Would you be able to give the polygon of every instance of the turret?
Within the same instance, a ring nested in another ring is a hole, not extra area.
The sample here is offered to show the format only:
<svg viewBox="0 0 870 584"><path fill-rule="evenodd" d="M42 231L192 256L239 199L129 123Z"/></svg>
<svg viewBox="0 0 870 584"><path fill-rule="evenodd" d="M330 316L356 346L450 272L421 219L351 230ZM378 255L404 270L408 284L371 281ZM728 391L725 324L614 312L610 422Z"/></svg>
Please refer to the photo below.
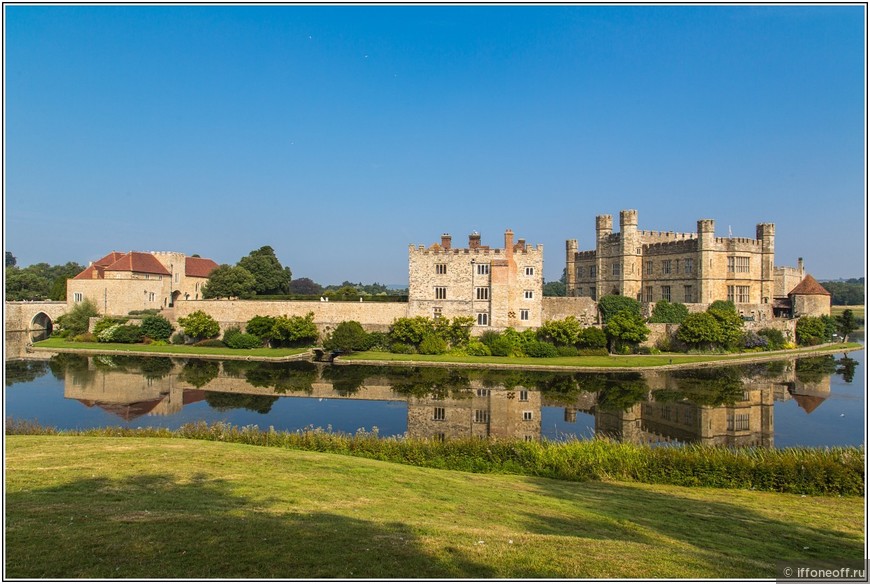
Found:
<svg viewBox="0 0 870 584"><path fill-rule="evenodd" d="M612 216L608 214L609 215L600 215L596 216L596 235L598 240L610 235L612 232L613 221Z"/></svg>

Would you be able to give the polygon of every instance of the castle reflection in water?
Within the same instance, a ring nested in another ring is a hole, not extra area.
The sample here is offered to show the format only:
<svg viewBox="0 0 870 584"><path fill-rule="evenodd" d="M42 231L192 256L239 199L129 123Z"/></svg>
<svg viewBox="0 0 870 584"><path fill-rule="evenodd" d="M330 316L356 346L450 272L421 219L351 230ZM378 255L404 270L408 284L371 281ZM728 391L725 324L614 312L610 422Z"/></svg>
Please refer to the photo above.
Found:
<svg viewBox="0 0 870 584"><path fill-rule="evenodd" d="M64 397L102 409L128 422L141 417L178 414L186 405L204 401L215 408L244 408L266 414L276 400L307 398L401 402L407 403L407 436L431 438L484 437L540 440L543 407L563 407L565 423L576 422L578 412L592 416L595 433L626 442L641 443L689 442L713 445L773 447L774 401L793 400L809 414L831 394L831 372L852 360L827 357L744 366L666 372L596 374L493 371L434 368L335 366L306 363L283 364L185 359L58 355L49 364L55 376L64 381Z"/></svg>

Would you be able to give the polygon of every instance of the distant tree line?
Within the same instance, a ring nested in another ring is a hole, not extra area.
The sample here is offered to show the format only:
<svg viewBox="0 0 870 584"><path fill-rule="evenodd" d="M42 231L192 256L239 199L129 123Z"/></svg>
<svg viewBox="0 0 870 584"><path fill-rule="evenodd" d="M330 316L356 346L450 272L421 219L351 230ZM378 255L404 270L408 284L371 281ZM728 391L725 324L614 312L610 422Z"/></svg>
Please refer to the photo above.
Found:
<svg viewBox="0 0 870 584"><path fill-rule="evenodd" d="M819 283L832 294L832 305L864 305L864 295L865 277L853 278L842 281L830 281L821 282Z"/></svg>
<svg viewBox="0 0 870 584"><path fill-rule="evenodd" d="M50 300L61 301L66 300L66 287L67 279L72 278L84 270L84 266L74 262L68 262L62 265L50 265L46 263L38 263L22 268L18 267L16 257L6 250L5 255L5 297L7 301L40 300Z"/></svg>

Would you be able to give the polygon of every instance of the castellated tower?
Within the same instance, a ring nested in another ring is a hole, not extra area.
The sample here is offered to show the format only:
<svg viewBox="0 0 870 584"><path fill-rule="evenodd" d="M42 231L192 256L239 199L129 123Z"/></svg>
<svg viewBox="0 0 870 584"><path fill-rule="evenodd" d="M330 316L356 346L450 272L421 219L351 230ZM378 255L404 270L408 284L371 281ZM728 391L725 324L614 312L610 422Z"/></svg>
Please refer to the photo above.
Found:
<svg viewBox="0 0 870 584"><path fill-rule="evenodd" d="M775 226L771 223L761 223L756 225L756 239L761 242L761 288L760 293L762 302L766 303L770 302L774 295L773 275L774 273L774 248ZM802 259L799 259L799 270L802 270Z"/></svg>
<svg viewBox="0 0 870 584"><path fill-rule="evenodd" d="M636 210L622 210L620 215L621 261L620 269L621 279L619 290L622 295L632 298L639 299L642 285L642 270L641 266L642 256L642 244L638 229L638 214Z"/></svg>
<svg viewBox="0 0 870 584"><path fill-rule="evenodd" d="M715 272L713 264L713 257L715 249L715 229L714 220L710 219L702 219L697 221L698 247L698 264L697 268L698 284L698 301L702 303L708 303L712 302L713 289L711 287L709 282L712 278Z"/></svg>

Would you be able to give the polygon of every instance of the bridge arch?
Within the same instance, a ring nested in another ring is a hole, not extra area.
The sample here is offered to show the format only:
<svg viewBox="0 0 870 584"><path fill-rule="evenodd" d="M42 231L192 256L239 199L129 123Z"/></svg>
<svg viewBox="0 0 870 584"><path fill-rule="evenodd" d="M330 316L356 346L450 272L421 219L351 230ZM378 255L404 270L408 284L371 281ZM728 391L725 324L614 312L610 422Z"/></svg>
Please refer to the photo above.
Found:
<svg viewBox="0 0 870 584"><path fill-rule="evenodd" d="M50 334L53 328L53 322L50 316L41 310L31 318L29 330L43 330Z"/></svg>

